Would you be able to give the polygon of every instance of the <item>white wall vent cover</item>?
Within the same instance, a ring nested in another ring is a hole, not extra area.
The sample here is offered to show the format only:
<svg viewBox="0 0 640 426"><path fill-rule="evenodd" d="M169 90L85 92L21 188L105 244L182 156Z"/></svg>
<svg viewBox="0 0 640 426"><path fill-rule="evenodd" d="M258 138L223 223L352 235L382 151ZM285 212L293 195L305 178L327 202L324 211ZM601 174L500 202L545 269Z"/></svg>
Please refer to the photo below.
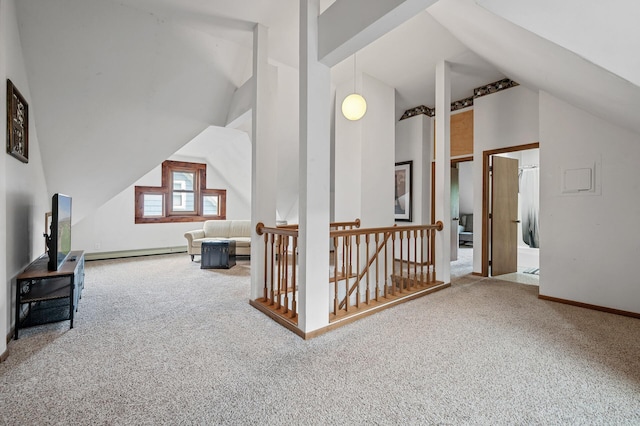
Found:
<svg viewBox="0 0 640 426"><path fill-rule="evenodd" d="M594 171L590 168L580 168L578 169L565 169L563 172L563 193L570 193L584 191L591 191L593 187L592 177Z"/></svg>
<svg viewBox="0 0 640 426"><path fill-rule="evenodd" d="M583 161L565 166L561 168L561 193L569 195L572 194L579 194L600 195L600 183L598 179L600 160L585 162Z"/></svg>

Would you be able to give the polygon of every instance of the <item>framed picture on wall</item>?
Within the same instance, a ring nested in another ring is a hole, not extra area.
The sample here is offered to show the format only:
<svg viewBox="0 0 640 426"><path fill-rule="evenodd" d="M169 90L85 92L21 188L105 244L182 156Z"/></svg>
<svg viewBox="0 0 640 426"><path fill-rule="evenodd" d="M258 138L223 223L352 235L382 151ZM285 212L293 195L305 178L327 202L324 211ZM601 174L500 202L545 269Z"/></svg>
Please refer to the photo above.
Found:
<svg viewBox="0 0 640 426"><path fill-rule="evenodd" d="M395 163L395 221L412 221L412 161L407 161L403 162Z"/></svg>
<svg viewBox="0 0 640 426"><path fill-rule="evenodd" d="M28 164L29 142L28 119L29 115L28 110L28 105L24 98L9 79L7 79L7 153L13 156L23 162Z"/></svg>

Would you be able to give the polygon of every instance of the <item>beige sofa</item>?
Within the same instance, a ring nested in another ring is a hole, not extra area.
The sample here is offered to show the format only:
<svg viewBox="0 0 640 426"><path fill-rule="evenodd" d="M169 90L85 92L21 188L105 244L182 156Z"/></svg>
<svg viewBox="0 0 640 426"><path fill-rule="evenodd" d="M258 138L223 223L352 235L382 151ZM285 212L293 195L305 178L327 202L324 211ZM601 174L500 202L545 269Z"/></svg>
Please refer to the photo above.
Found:
<svg viewBox="0 0 640 426"><path fill-rule="evenodd" d="M201 246L204 241L233 240L236 242L236 255L244 255L249 256L251 249L251 224L250 220L209 220L204 222L202 229L186 232L184 235L188 242L187 249L192 261L194 260L194 255L201 255Z"/></svg>

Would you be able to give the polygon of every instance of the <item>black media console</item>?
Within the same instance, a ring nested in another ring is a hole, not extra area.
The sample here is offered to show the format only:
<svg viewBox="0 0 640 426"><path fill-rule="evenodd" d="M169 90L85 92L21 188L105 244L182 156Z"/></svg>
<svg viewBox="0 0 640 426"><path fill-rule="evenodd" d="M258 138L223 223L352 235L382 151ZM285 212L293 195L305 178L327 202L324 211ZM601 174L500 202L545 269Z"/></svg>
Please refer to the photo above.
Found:
<svg viewBox="0 0 640 426"><path fill-rule="evenodd" d="M29 265L17 278L15 331L14 338L18 339L19 328L66 320L70 320L70 328L73 328L74 313L78 308L78 304L84 284L84 251L72 251L58 271L48 271L49 256L45 253Z"/></svg>

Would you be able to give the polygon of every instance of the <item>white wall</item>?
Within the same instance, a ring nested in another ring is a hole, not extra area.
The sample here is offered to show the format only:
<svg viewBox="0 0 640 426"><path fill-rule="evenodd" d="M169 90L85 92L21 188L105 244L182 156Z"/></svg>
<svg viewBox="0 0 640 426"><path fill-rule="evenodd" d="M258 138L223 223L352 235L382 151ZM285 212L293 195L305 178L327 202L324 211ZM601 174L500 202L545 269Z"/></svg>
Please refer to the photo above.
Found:
<svg viewBox="0 0 640 426"><path fill-rule="evenodd" d="M350 221L360 217L363 227L390 226L394 221L393 202L394 184L395 130L394 116L395 96L394 89L370 76L362 74L362 94L367 102L367 112L360 121L349 121L341 115L341 104L345 97L353 91L353 82L348 82L336 88L335 128L335 221Z"/></svg>
<svg viewBox="0 0 640 426"><path fill-rule="evenodd" d="M0 95L2 108L0 115L0 128L6 129L6 77L11 80L29 104L29 162L25 164L4 153L0 155L0 228L0 242L6 254L0 262L0 276L5 277L5 289L0 292L0 330L9 334L15 313L13 308L15 297L15 276L27 265L45 251L43 234L44 230L45 212L51 211L50 199L44 178L38 137L35 126L37 110L37 105L32 101L21 48L14 0L3 0L0 4L0 56L0 73L2 80ZM0 355L5 351L5 339L0 334Z"/></svg>
<svg viewBox="0 0 640 426"><path fill-rule="evenodd" d="M394 198L394 184L395 166L392 160L395 155L395 90L384 83L366 74L363 74L363 95L367 97L368 109L366 114L362 121L363 128L362 133L362 212L360 216L363 227L390 226L394 220L393 202Z"/></svg>
<svg viewBox="0 0 640 426"><path fill-rule="evenodd" d="M349 121L341 114L341 105L345 97L354 91L352 82L347 82L337 87L335 97L335 125L334 174L335 185L334 190L334 215L335 221L350 221L360 217L362 212L360 191L362 187L362 142L362 121ZM371 103L371 99L367 95L367 103Z"/></svg>
<svg viewBox="0 0 640 426"><path fill-rule="evenodd" d="M638 159L640 155L640 135L614 125L570 105L542 91L540 97L540 112L541 166L545 166L541 174L541 236L543 248L541 256L540 294L585 303L632 312L640 313L640 285L633 267L640 252L640 227L635 225L640 214ZM601 164L595 171L601 185L600 193L569 195L560 193L561 168L574 166L577 162Z"/></svg>
<svg viewBox="0 0 640 426"><path fill-rule="evenodd" d="M413 177L412 187L413 191L413 201L412 224L431 224L431 157L433 150L432 144L433 134L433 119L423 114L422 114L397 122L396 127L395 162L413 161L412 167Z"/></svg>
<svg viewBox="0 0 640 426"><path fill-rule="evenodd" d="M474 182L474 193L478 194L474 200L474 247L479 248L482 247L482 215L482 211L483 151L533 143L539 141L539 122L538 93L521 86L512 88L478 98L474 100L474 166L473 170ZM474 251L474 272L481 272L482 252L478 249Z"/></svg>
<svg viewBox="0 0 640 426"><path fill-rule="evenodd" d="M74 249L82 249L88 253L186 246L184 232L201 227L201 223L134 224L134 186L161 186L161 165L157 167L92 213L73 226L72 245ZM227 219L250 219L251 151L251 144L248 137L245 133L229 129L212 127L201 134L170 158L171 160L207 163L207 188L227 189Z"/></svg>
<svg viewBox="0 0 640 426"><path fill-rule="evenodd" d="M276 204L278 220L285 220L289 223L299 223L298 215L299 197L299 102L299 77L298 70L281 64L278 67L277 90L275 94L277 124L274 129L278 143L278 170L277 199Z"/></svg>

